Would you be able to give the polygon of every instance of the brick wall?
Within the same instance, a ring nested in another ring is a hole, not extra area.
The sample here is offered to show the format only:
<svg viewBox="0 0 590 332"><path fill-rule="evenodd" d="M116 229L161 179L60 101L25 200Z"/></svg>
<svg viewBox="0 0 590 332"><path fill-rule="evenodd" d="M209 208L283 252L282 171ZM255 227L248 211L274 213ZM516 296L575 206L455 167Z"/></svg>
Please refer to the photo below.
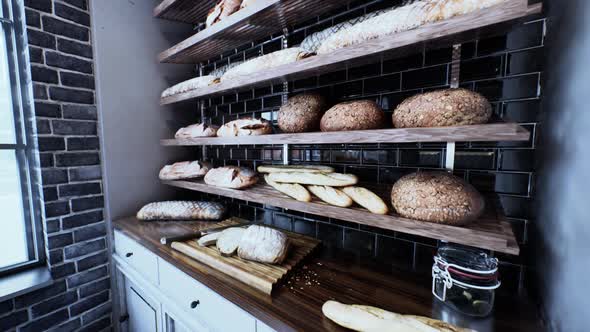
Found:
<svg viewBox="0 0 590 332"><path fill-rule="evenodd" d="M498 194L515 232L522 251L520 256L498 254L503 285L499 291L509 294L523 293L529 284L529 257L530 229L535 227L532 204L535 191L535 169L534 160L542 95L541 87L544 58L544 39L545 19L542 15L497 36L475 40L462 44L460 86L483 93L492 103L496 117L522 124L532 132L534 138L527 142L474 143L457 143L454 174L466 179L482 192ZM320 238L326 248L339 248L364 261L373 261L383 267L398 267L430 273L433 254L441 243L436 240L359 225L354 223L247 202L208 195L199 196L228 202L241 216ZM400 58L374 62L368 65L289 82L287 93L292 95L306 91L318 91L335 102L367 98L376 100L390 117L392 110L405 98L420 92L449 87L450 80L451 46L439 49L424 49ZM443 169L445 157L445 144L435 143L389 144L290 145L291 164L306 163L330 164L340 171L356 174L362 181L392 184L402 175L421 169ZM364 13L396 4L401 1L364 0L291 28L288 37L278 34L227 52L202 64L205 74L218 67L278 50L284 37L290 45L297 45L307 35ZM281 104L281 97L285 92L282 83L255 89L249 89L205 100L207 120L218 125L243 116L263 117L276 123L276 113ZM239 165L253 167L265 163L282 163L282 146L240 146L208 146L206 153L216 166Z"/></svg>
<svg viewBox="0 0 590 332"><path fill-rule="evenodd" d="M47 259L55 282L50 286L0 303L0 330L39 331L55 328L61 331L96 331L111 327L111 302L106 227L103 217L103 200L95 99L90 19L87 0L25 0L32 77L34 82L35 109L36 113L46 217L44 222Z"/></svg>

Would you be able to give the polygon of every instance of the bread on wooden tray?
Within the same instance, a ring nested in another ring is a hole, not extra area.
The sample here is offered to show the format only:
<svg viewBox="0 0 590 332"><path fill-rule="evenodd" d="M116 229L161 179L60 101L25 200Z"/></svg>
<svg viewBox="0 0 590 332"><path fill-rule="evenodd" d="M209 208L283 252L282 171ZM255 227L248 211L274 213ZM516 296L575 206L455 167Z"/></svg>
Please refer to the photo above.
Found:
<svg viewBox="0 0 590 332"><path fill-rule="evenodd" d="M272 128L271 123L263 119L257 119L249 117L243 118L228 122L217 130L217 136L222 137L252 136L272 134Z"/></svg>
<svg viewBox="0 0 590 332"><path fill-rule="evenodd" d="M182 162L178 162L171 165L167 165L163 167L159 173L159 178L162 180L169 180L190 179L202 177L212 168L211 164L209 162L199 161L184 161Z"/></svg>
<svg viewBox="0 0 590 332"><path fill-rule="evenodd" d="M334 173L290 173L286 172L284 173L270 173L268 178L272 181L282 183L296 183L308 185L313 185L332 186L337 187L354 185L358 182L358 178L354 175L350 174Z"/></svg>
<svg viewBox="0 0 590 332"><path fill-rule="evenodd" d="M247 61L227 71L221 78L221 82L229 81L241 78L243 78L248 75L255 75L272 68L295 62L300 58L301 50L297 47L292 47L264 55Z"/></svg>
<svg viewBox="0 0 590 332"><path fill-rule="evenodd" d="M392 117L394 127L399 128L424 127L437 127L482 124L488 122L492 114L492 107L485 97L478 93L459 88L460 89L449 89L419 94L406 99L395 108Z"/></svg>
<svg viewBox="0 0 590 332"><path fill-rule="evenodd" d="M349 207L353 204L353 200L350 197L340 190L329 186L324 186L308 185L306 188L323 201L331 205L342 207Z"/></svg>
<svg viewBox="0 0 590 332"><path fill-rule="evenodd" d="M268 175L265 175L264 180L265 178L265 182L278 191L283 193L299 201L308 202L312 201L311 195L307 189L300 184L292 183L278 183L270 180Z"/></svg>
<svg viewBox="0 0 590 332"><path fill-rule="evenodd" d="M256 172L251 169L245 167L229 166L210 169L205 176L204 180L206 184L216 186L235 189L244 189L257 183L258 179Z"/></svg>
<svg viewBox="0 0 590 332"><path fill-rule="evenodd" d="M185 220L219 220L225 215L226 209L224 205L220 203L203 201L163 201L150 203L144 206L138 211L136 216L138 220L149 221Z"/></svg>
<svg viewBox="0 0 590 332"><path fill-rule="evenodd" d="M243 234L238 247L238 256L243 259L272 264L278 264L282 263L288 253L289 241L287 235L280 231L272 228L256 225L250 225Z"/></svg>
<svg viewBox="0 0 590 332"><path fill-rule="evenodd" d="M367 332L476 332L472 330L463 328L438 320L420 316L408 315L404 315L388 311L375 307L355 304L349 305L330 300L324 303L322 307L322 311L324 315L335 323L346 328L356 331Z"/></svg>
<svg viewBox="0 0 590 332"><path fill-rule="evenodd" d="M218 126L207 125L202 123L198 123L185 127L181 128L175 133L175 138L180 139L204 137L213 137L217 135Z"/></svg>
<svg viewBox="0 0 590 332"><path fill-rule="evenodd" d="M239 10L242 0L220 0L209 12L206 18L206 27L210 27L210 26L223 20L235 12Z"/></svg>
<svg viewBox="0 0 590 332"><path fill-rule="evenodd" d="M499 4L507 0L421 0L412 2L385 12L375 17L366 20L351 27L342 29L326 38L317 50L317 54L326 54L341 48L362 43L374 39L410 30L419 27L428 23L433 23L448 19L452 17L469 13Z"/></svg>
<svg viewBox="0 0 590 332"><path fill-rule="evenodd" d="M460 178L446 172L419 172L403 176L393 186L391 193L392 204L398 214L407 218L437 223L455 225L463 225L471 222L480 217L484 210L485 204L483 197L474 187Z"/></svg>
<svg viewBox="0 0 590 332"><path fill-rule="evenodd" d="M314 131L318 131L320 128L320 122L323 114L326 110L326 101L320 94L301 94L296 96L289 98L286 104L281 107L278 113L278 125L281 130L286 133L298 133Z"/></svg>
<svg viewBox="0 0 590 332"><path fill-rule="evenodd" d="M228 228L222 231L221 232L216 241L216 246L220 253L225 256L230 256L234 255L237 251L240 244L242 238L245 232L245 229L237 227L231 227L233 228Z"/></svg>
<svg viewBox="0 0 590 332"><path fill-rule="evenodd" d="M217 233L208 234L203 236L199 238L197 242L199 246L204 246L204 247L216 244L217 241L222 232L215 232Z"/></svg>
<svg viewBox="0 0 590 332"><path fill-rule="evenodd" d="M257 168L258 172L263 173L281 173L285 172L302 173L332 173L336 170L331 166L315 165L264 165Z"/></svg>
<svg viewBox="0 0 590 332"><path fill-rule="evenodd" d="M384 201L378 196L374 193L367 189L362 187L351 186L341 188L342 191L348 196L356 203L361 206L373 213L378 214L388 214L388 208Z"/></svg>
<svg viewBox="0 0 590 332"><path fill-rule="evenodd" d="M320 127L323 132L356 130L380 129L389 125L389 121L380 106L375 102L371 100L359 100L340 103L329 109L321 118Z"/></svg>

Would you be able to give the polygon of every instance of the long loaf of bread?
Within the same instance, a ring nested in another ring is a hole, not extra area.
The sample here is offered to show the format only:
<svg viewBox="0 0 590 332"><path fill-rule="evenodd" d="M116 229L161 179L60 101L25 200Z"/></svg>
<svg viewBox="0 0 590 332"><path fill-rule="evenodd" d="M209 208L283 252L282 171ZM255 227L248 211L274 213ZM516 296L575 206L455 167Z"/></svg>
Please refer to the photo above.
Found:
<svg viewBox="0 0 590 332"><path fill-rule="evenodd" d="M316 165L264 165L258 167L258 172L263 173L281 173L285 172L302 173L332 173L335 171L333 167L328 166Z"/></svg>
<svg viewBox="0 0 590 332"><path fill-rule="evenodd" d="M331 205L342 207L349 207L354 203L350 197L340 190L332 187L326 186L322 186L310 185L306 187L315 195L325 202Z"/></svg>
<svg viewBox="0 0 590 332"><path fill-rule="evenodd" d="M354 175L350 174L334 173L322 174L324 173L296 173L285 172L281 173L270 173L268 178L272 181L282 183L296 183L309 185L330 186L337 187L354 185L358 182L358 178Z"/></svg>
<svg viewBox="0 0 590 332"><path fill-rule="evenodd" d="M150 203L142 207L136 215L137 219L147 221L170 220L219 220L225 215L226 209L224 205L215 202L197 201L163 201Z"/></svg>
<svg viewBox="0 0 590 332"><path fill-rule="evenodd" d="M278 183L270 180L268 175L265 175L265 181L271 186L275 189L299 201L310 202L312 198L310 193L303 186L299 184L283 183Z"/></svg>
<svg viewBox="0 0 590 332"><path fill-rule="evenodd" d="M384 201L378 196L369 190L362 187L351 186L342 188L342 191L351 198L355 202L368 210L373 213L378 214L388 214L388 208Z"/></svg>

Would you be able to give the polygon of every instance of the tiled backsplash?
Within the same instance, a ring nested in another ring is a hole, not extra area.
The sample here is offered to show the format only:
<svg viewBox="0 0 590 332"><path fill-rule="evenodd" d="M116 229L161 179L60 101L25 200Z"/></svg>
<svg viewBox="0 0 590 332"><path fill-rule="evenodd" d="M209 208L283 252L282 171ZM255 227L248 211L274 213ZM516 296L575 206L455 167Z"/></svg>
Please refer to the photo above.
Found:
<svg viewBox="0 0 590 332"><path fill-rule="evenodd" d="M520 256L499 255L504 292L523 291L527 260L528 226L534 219L532 204L534 193L535 167L534 158L541 97L541 76L543 71L545 18L533 18L529 22L517 25L507 33L462 44L460 86L480 92L492 102L496 118L521 123L531 131L533 138L528 142L476 143L456 143L455 174L464 178L481 191L497 193L515 231L522 252ZM334 103L345 100L369 98L377 101L388 115L405 98L424 91L449 87L452 46L439 49L424 49L405 56L290 82L287 87L279 84L253 89L244 89L239 92L204 100L206 120L218 125L242 116L263 117L276 123L277 113L285 93L292 95L307 91L319 91ZM410 268L428 273L439 241L396 232L382 230L352 223L233 199L232 204L241 216L320 238L326 247L343 248L359 258L372 260L384 266ZM364 181L392 184L401 176L418 169L440 169L444 167L446 145L442 143L416 143L412 144L372 144L290 145L289 155L290 163L313 163L333 165L337 170L356 174ZM366 12L395 5L396 1L358 1L331 14L318 17L290 30L288 35L279 34L226 53L202 65L204 75L219 66L279 50L285 37L289 46L299 44L307 35ZM261 164L282 162L282 146L207 146L205 155L217 165L240 165L254 167Z"/></svg>

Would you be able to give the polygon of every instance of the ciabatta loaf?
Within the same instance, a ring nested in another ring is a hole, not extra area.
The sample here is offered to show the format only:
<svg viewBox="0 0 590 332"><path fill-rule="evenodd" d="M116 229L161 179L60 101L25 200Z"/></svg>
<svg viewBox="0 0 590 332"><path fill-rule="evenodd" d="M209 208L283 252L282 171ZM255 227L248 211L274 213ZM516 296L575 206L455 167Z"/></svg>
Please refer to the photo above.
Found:
<svg viewBox="0 0 590 332"><path fill-rule="evenodd" d="M362 187L351 186L342 188L342 191L351 198L355 202L361 206L365 208L371 212L377 214L388 214L388 208L384 201L378 196L369 190Z"/></svg>
<svg viewBox="0 0 590 332"><path fill-rule="evenodd" d="M282 183L296 183L310 185L332 186L337 187L354 185L358 182L358 178L354 175L350 174L334 173L322 174L324 173L291 173L286 172L282 173L270 173L268 178L272 181Z"/></svg>
<svg viewBox="0 0 590 332"><path fill-rule="evenodd" d="M206 174L204 180L206 184L222 187L236 189L242 189L253 185L257 183L258 179L257 173L250 169L245 167L230 166L221 167L212 169Z"/></svg>
<svg viewBox="0 0 590 332"><path fill-rule="evenodd" d="M289 183L278 183L270 180L268 175L264 176L266 183L273 187L275 189L299 201L310 202L312 198L310 193L303 186L299 184Z"/></svg>
<svg viewBox="0 0 590 332"><path fill-rule="evenodd" d="M226 214L226 208L222 204L214 202L198 201L165 201L150 203L142 207L137 214L137 219L146 221L171 220L219 220Z"/></svg>
<svg viewBox="0 0 590 332"><path fill-rule="evenodd" d="M348 195L341 191L335 188L327 186L322 186L310 185L306 187L312 192L312 193L325 202L331 205L342 207L350 207L353 203L352 199Z"/></svg>
<svg viewBox="0 0 590 332"><path fill-rule="evenodd" d="M253 225L248 227L242 236L238 250L238 256L243 259L272 264L278 264L282 263L286 256L288 251L289 243L288 237L285 234L278 230L262 226Z"/></svg>
<svg viewBox="0 0 590 332"><path fill-rule="evenodd" d="M167 165L163 167L159 173L159 178L162 180L168 180L189 179L202 177L213 167L209 162L199 161L185 161L183 162L178 162L171 165Z"/></svg>
<svg viewBox="0 0 590 332"><path fill-rule="evenodd" d="M272 128L271 123L263 119L256 119L248 117L232 121L230 121L217 130L217 136L222 137L250 136L264 135L272 133Z"/></svg>
<svg viewBox="0 0 590 332"><path fill-rule="evenodd" d="M212 126L201 123L197 123L186 127L181 128L175 133L175 138L179 139L186 138L209 137L213 137L217 135L218 126Z"/></svg>
<svg viewBox="0 0 590 332"><path fill-rule="evenodd" d="M301 50L297 47L294 47L281 50L255 58L247 61L227 71L221 78L222 82L236 79L250 75L254 75L272 68L291 63L296 62L301 54Z"/></svg>
<svg viewBox="0 0 590 332"><path fill-rule="evenodd" d="M257 167L258 172L263 173L282 173L286 172L295 173L332 173L335 171L333 167L320 165L265 165Z"/></svg>
<svg viewBox="0 0 590 332"><path fill-rule="evenodd" d="M210 75L205 75L207 76L202 76L194 78L177 84L164 90L161 95L162 98L167 97L186 92L206 87L212 84L216 81L217 77Z"/></svg>
<svg viewBox="0 0 590 332"><path fill-rule="evenodd" d="M406 5L391 10L372 18L368 19L349 28L341 30L324 40L316 52L319 54L326 54L338 49L349 46L358 44L373 39L378 38L413 29L428 23L432 23L436 22L490 7L501 3L507 0L421 0L412 2Z"/></svg>

